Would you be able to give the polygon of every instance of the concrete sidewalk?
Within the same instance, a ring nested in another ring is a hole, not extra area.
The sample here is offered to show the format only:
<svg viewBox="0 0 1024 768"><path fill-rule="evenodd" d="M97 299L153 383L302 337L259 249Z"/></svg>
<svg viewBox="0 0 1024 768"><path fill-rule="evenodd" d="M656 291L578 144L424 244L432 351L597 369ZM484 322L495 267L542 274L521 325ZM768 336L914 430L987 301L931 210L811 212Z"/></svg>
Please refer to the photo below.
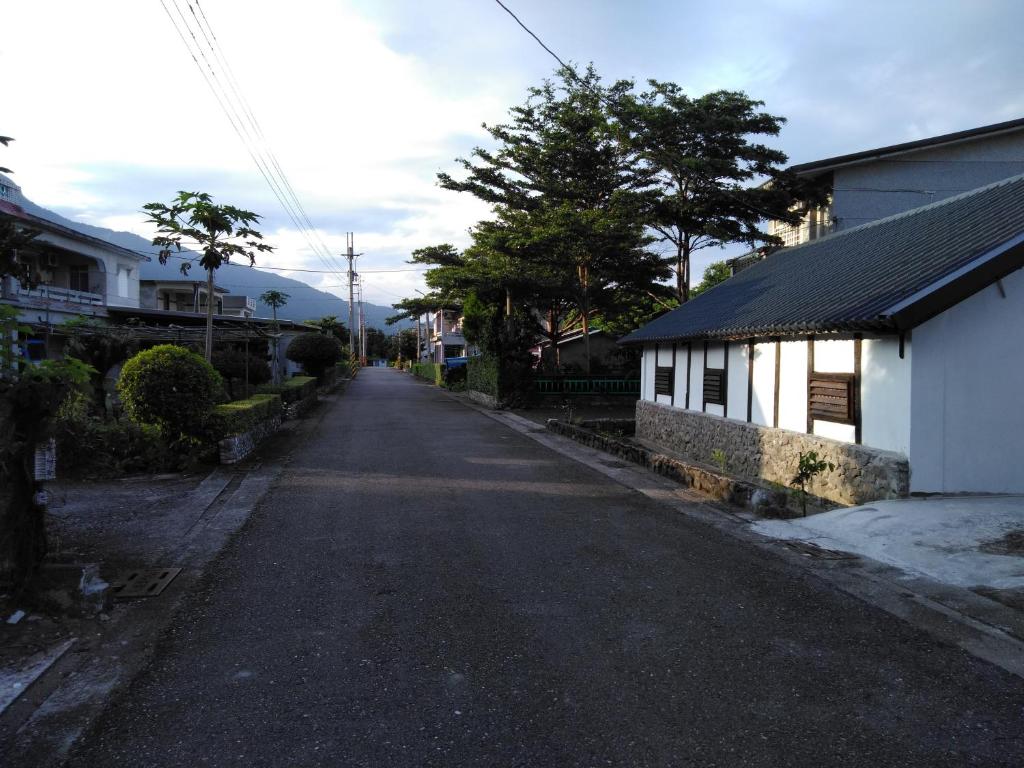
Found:
<svg viewBox="0 0 1024 768"><path fill-rule="evenodd" d="M949 585L971 589L1010 591L1024 590L1024 496L958 496L882 501L851 508L840 509L796 520L762 520L753 524L753 530L771 538L803 541L825 548L865 556L915 575L921 575Z"/></svg>

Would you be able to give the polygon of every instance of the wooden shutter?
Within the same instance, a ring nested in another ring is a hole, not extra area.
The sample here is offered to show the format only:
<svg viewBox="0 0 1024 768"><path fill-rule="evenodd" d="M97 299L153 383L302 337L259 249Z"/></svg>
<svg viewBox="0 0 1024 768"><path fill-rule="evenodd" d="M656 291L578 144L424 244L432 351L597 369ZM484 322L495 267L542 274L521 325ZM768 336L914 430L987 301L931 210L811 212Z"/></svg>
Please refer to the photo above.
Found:
<svg viewBox="0 0 1024 768"><path fill-rule="evenodd" d="M657 366L655 372L655 395L673 396L674 373L674 368L670 366Z"/></svg>
<svg viewBox="0 0 1024 768"><path fill-rule="evenodd" d="M812 373L809 379L808 412L811 418L846 424L855 424L854 401L854 375L847 373Z"/></svg>
<svg viewBox="0 0 1024 768"><path fill-rule="evenodd" d="M725 369L711 369L705 368L703 378L703 399L706 404L714 404L725 405Z"/></svg>

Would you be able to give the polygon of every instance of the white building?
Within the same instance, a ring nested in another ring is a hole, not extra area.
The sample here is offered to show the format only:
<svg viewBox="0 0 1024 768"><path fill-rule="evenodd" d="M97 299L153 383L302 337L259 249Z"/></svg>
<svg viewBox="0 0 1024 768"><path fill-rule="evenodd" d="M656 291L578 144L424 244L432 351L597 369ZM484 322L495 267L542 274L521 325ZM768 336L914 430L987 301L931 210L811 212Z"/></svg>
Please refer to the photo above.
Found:
<svg viewBox="0 0 1024 768"><path fill-rule="evenodd" d="M916 492L1024 492L1024 476L1017 467L1024 456L1024 408L1019 407L1024 375L1024 178L1017 176L973 191L779 251L621 340L643 346L642 396L637 408L637 436L694 460L711 463L713 451L722 451L735 474L789 485L800 453L812 450L838 466L821 477L812 490L836 501L855 503Z"/></svg>
<svg viewBox="0 0 1024 768"><path fill-rule="evenodd" d="M19 262L26 266L33 280L25 284L12 275L0 279L0 301L17 307L20 320L38 332L39 338L34 340L35 357L52 356L55 350L45 350L48 330L71 318L83 316L105 318L109 307L139 308L139 264L149 257L25 212L19 204L22 199L20 189L5 176L0 175L0 216L39 234L18 253Z"/></svg>

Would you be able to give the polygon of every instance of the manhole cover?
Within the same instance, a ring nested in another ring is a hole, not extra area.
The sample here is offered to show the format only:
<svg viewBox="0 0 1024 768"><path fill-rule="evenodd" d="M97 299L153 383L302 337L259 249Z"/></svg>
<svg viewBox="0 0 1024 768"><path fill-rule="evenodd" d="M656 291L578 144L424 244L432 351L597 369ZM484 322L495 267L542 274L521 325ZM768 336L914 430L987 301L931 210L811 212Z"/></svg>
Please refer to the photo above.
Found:
<svg viewBox="0 0 1024 768"><path fill-rule="evenodd" d="M785 546L805 556L812 557L817 559L832 560L856 559L856 555L845 552L823 548L808 542L790 541L792 542L785 542Z"/></svg>
<svg viewBox="0 0 1024 768"><path fill-rule="evenodd" d="M180 572L182 568L157 568L155 569L139 569L122 572L112 584L112 592L116 598L148 597L160 594L166 587Z"/></svg>

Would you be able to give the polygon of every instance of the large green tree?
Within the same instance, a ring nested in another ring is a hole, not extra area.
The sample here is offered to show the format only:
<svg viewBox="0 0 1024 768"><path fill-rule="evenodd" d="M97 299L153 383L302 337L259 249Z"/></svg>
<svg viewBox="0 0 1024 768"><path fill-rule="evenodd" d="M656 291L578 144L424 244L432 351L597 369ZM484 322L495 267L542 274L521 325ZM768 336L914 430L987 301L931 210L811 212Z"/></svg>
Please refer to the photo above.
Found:
<svg viewBox="0 0 1024 768"><path fill-rule="evenodd" d="M696 251L732 243L759 244L779 244L761 228L766 218L797 222L809 205L824 202L823 192L804 183L782 168L787 155L762 143L763 139L776 136L786 119L760 111L763 104L741 92L718 91L691 98L677 84L650 80L648 90L639 94L619 88L613 108L625 144L640 158L656 193L647 197L646 222L673 251L665 260L674 269L678 301L688 300L691 258Z"/></svg>
<svg viewBox="0 0 1024 768"><path fill-rule="evenodd" d="M439 173L441 187L468 193L492 205L494 220L477 228L492 238L482 246L509 260L518 274L543 275L563 299L570 301L583 329L589 371L589 329L591 318L601 311L612 288L629 285L639 289L660 277L659 260L645 249L649 242L643 223L644 192L649 183L635 156L623 142L606 106L617 99L628 83L606 88L592 66L581 75L564 67L555 78L530 91L525 104L511 108L509 123L485 127L498 145L494 150L477 147L470 158L457 160L464 172L459 178ZM500 243L492 237L500 231Z"/></svg>
<svg viewBox="0 0 1024 768"><path fill-rule="evenodd" d="M179 252L185 247L194 247L201 252L199 263L207 272L207 315L205 349L205 360L210 362L213 346L214 272L234 256L245 257L252 266L258 252L272 252L273 247L262 242L262 236L254 227L261 218L258 214L229 205L216 205L208 193L180 191L170 204L154 202L142 206L149 215L148 222L156 225L158 234L151 243L160 247L159 261L165 265L173 250ZM187 275L191 266L190 261L182 261L181 272Z"/></svg>

